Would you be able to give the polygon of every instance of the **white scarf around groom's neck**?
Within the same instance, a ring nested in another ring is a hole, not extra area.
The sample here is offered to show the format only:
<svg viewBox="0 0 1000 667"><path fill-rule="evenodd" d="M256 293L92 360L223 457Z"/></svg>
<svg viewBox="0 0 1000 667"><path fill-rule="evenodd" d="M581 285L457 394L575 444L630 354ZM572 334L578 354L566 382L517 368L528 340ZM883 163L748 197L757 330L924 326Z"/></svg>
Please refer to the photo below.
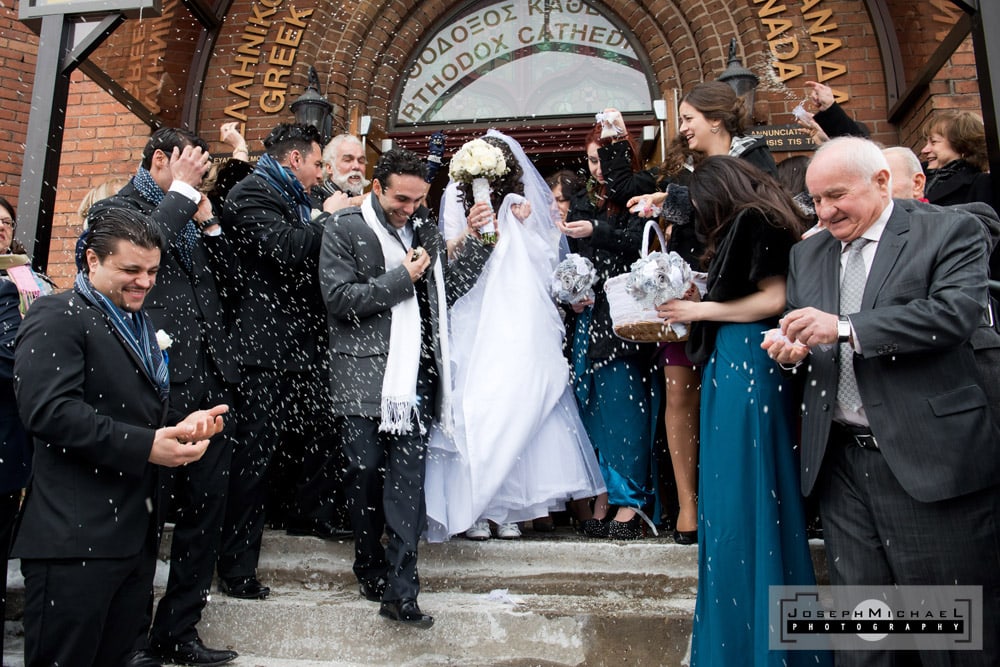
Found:
<svg viewBox="0 0 1000 667"><path fill-rule="evenodd" d="M418 417L416 401L417 378L419 371L421 336L420 312L414 287L414 294L391 308L391 319L388 356L381 389L379 431L397 434L409 433L414 418ZM440 257L435 257L432 274L438 296L438 313L443 372L440 390L446 393L442 411L443 426L450 431L451 414L449 397L451 392L450 363L447 341L447 305ZM375 211L371 199L376 196L372 193L363 200L360 208L365 222L376 234L382 250L386 272L401 266L406 259L406 251L400 241L392 235Z"/></svg>

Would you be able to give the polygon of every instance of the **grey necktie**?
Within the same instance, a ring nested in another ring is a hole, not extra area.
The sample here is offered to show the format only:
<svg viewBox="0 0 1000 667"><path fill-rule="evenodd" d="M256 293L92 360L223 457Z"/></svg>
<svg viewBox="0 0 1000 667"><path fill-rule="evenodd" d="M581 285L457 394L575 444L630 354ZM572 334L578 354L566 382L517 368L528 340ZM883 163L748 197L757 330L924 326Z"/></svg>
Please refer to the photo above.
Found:
<svg viewBox="0 0 1000 667"><path fill-rule="evenodd" d="M867 276L861 250L870 240L859 237L847 246L848 255L841 282L840 299L840 315L856 314L860 309ZM862 403L853 366L854 349L849 342L840 344L840 361L837 399L846 410L857 412L861 408Z"/></svg>

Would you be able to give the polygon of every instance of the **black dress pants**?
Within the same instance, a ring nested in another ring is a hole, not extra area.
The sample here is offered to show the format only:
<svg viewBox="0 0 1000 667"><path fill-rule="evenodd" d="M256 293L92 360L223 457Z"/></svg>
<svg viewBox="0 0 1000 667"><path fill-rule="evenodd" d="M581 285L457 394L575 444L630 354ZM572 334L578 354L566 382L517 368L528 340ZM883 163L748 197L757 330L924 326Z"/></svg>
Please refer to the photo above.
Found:
<svg viewBox="0 0 1000 667"><path fill-rule="evenodd" d="M2 577L0 592L0 622L6 618L7 574L10 550L12 542L13 531L19 509L22 492L18 490L12 492L0 494L0 577ZM3 641L0 637L0 664L3 664Z"/></svg>
<svg viewBox="0 0 1000 667"><path fill-rule="evenodd" d="M150 634L151 639L161 644L188 642L198 637L196 626L200 620L210 592L221 542L228 492L230 468L234 444L233 437L237 429L234 406L235 388L215 373L209 373L205 378L171 387L171 405L185 414L224 403L230 405L231 411L223 417L226 422L224 432L214 437L204 455L199 461L173 469L172 490L164 496L174 500L174 523L167 588L159 603Z"/></svg>
<svg viewBox="0 0 1000 667"><path fill-rule="evenodd" d="M879 450L863 449L834 435L829 442L817 491L824 531L831 585L977 585L983 588L983 651L841 651L835 656L837 667L983 666L1000 664L1000 500L1000 487L992 487L958 497L930 503L916 501L901 487Z"/></svg>
<svg viewBox="0 0 1000 667"><path fill-rule="evenodd" d="M340 427L347 464L344 482L355 540L354 572L360 582L374 582L383 577L387 582L384 600L416 599L419 589L419 578L417 570L417 544L426 522L424 487L426 452L426 436L420 434L420 428L415 419L410 433L398 435L378 432L379 419L364 417L341 417ZM388 536L388 545L383 547L381 541L384 530Z"/></svg>
<svg viewBox="0 0 1000 667"><path fill-rule="evenodd" d="M26 667L85 667L121 665L133 647L136 636L141 632L155 571L155 552L152 538L148 540L139 554L123 558L63 559L21 559L21 570L25 580L25 604L24 615Z"/></svg>
<svg viewBox="0 0 1000 667"><path fill-rule="evenodd" d="M255 577L264 527L268 477L276 452L296 441L302 442L292 513L301 520L331 521L336 513L337 491L340 486L339 454L332 411L327 372L323 368L300 373L245 367L239 390L238 428L230 471L229 495L223 533L223 544L218 563L219 576L226 578Z"/></svg>

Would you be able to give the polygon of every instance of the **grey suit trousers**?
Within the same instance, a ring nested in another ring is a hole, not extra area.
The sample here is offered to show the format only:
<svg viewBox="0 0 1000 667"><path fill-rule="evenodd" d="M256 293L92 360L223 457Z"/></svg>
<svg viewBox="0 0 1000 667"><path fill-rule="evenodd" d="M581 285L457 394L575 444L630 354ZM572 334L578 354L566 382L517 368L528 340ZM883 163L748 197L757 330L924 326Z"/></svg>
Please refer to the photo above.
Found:
<svg viewBox="0 0 1000 667"><path fill-rule="evenodd" d="M983 587L983 651L923 652L900 652L850 651L836 654L837 667L899 667L918 664L927 667L1000 665L1000 548L996 523L1000 518L1000 485L950 499L928 503L918 502L903 490L879 451L840 442L833 436L828 446L824 470L817 488L832 585L979 585Z"/></svg>

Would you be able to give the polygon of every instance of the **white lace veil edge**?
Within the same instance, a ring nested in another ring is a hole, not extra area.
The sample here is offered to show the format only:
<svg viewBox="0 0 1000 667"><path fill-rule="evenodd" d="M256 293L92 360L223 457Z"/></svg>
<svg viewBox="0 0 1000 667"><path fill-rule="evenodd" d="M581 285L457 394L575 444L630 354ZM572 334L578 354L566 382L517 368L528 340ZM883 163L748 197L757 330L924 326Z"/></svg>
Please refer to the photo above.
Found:
<svg viewBox="0 0 1000 667"><path fill-rule="evenodd" d="M521 146L516 140L494 129L487 130L486 136L493 136L505 142L517 160L522 172L522 181L524 185L524 197L529 201L533 213L532 217L537 223L537 228L531 230L541 235L550 244L554 246L557 253L556 261L562 260L569 252L567 240L558 229L555 222L559 214L551 189L530 160Z"/></svg>

